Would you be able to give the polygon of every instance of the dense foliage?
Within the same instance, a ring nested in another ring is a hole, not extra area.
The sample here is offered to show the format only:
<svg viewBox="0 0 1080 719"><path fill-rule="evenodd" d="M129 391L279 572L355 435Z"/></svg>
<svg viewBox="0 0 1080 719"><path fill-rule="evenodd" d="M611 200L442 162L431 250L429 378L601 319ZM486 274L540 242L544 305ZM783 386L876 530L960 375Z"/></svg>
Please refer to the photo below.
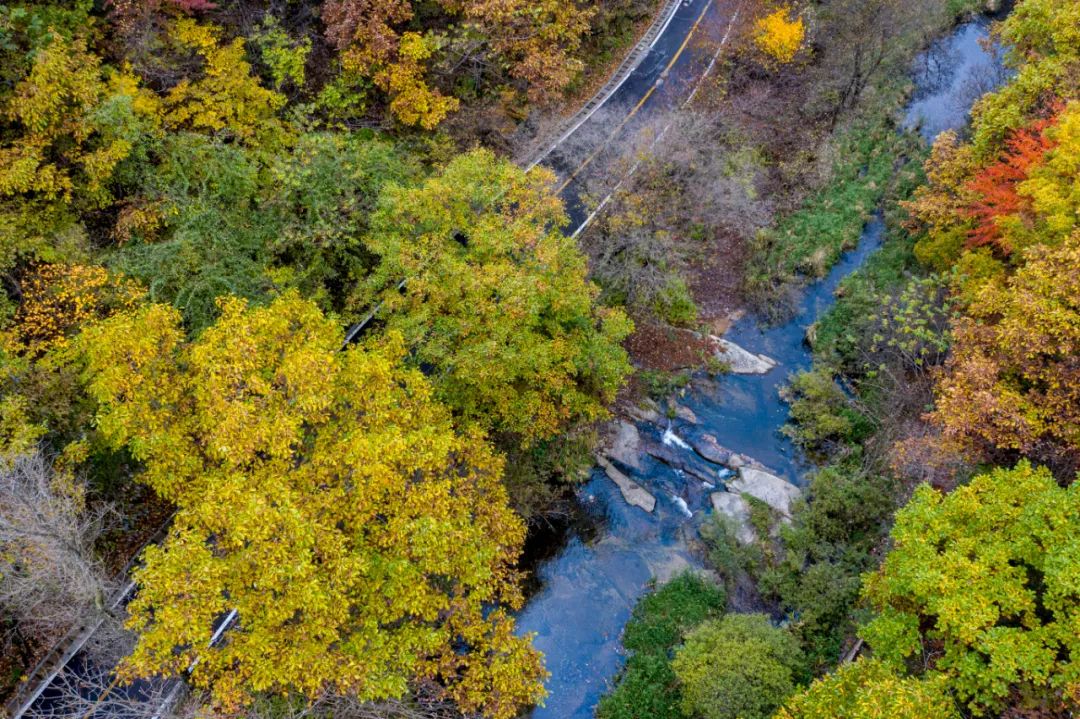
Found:
<svg viewBox="0 0 1080 719"><path fill-rule="evenodd" d="M872 659L862 659L838 669L789 699L777 713L774 719L877 719L887 717L891 719L959 719L960 715L951 699L944 690L943 682L901 677L880 661Z"/></svg>
<svg viewBox="0 0 1080 719"><path fill-rule="evenodd" d="M957 444L974 458L1013 460L1020 454L1049 463L1060 476L1068 477L1080 467L1074 436L1075 349L1071 331L1076 311L1075 266L1078 197L1076 188L1080 110L1077 84L1076 4L1032 0L1021 3L997 30L1011 45L1008 57L1017 75L999 91L986 95L974 109L970 142L961 142L954 134L940 137L927 164L928 182L907 205L913 216L911 227L922 234L914 248L917 258L939 269L957 268L953 286L962 310L953 325L954 352L938 383L934 418L947 440Z"/></svg>
<svg viewBox="0 0 1080 719"><path fill-rule="evenodd" d="M951 132L938 137L925 164L925 179L908 200L886 207L884 246L863 269L842 283L837 304L814 328L815 370L794 382L792 435L822 453L830 464L818 476L861 464L861 479L844 493L886 499L864 479L885 473L910 501L897 515L883 566L853 583L873 617L859 630L874 657L839 669L788 700L778 717L945 716L1066 716L1076 708L1074 550L1078 522L1074 479L1078 467L1074 431L1076 277L1075 154L1076 3L1022 2L994 31L1011 45L1007 58L1017 74L976 104L968 141ZM816 563L805 561L796 532L786 535L784 551L799 569L789 572L789 586L806 587ZM841 546L858 546L861 535L872 550L883 527L880 520L840 538ZM855 595L840 602L843 632L849 635L859 613ZM863 438L851 433L852 417L868 420L871 433ZM972 461L1013 467L976 471ZM893 499L879 507L885 519Z"/></svg>
<svg viewBox="0 0 1080 719"><path fill-rule="evenodd" d="M442 172L415 188L389 187L372 218L368 246L381 260L367 283L372 289L364 304L377 304L389 330L402 333L415 361L434 370L439 396L463 416L495 432L512 432L529 442L549 438L572 424L601 417L629 368L620 345L632 326L621 311L596 308L596 288L587 279L584 259L572 240L558 231L563 219L561 202L550 192L551 176L541 170L527 173L483 150L456 157Z"/></svg>
<svg viewBox="0 0 1080 719"><path fill-rule="evenodd" d="M292 0L280 2L185 0L49 0L0 4L0 603L7 652L0 670L13 681L70 630L127 616L132 646L87 648L124 656L119 679L188 673L213 715L411 716L429 713L512 718L544 697L542 656L514 628L526 521L542 515L593 457L598 428L631 372L632 315L659 337L688 338L744 301L775 317L789 307L791 285L825 274L880 210L883 249L839 288L837 305L808 332L816 364L791 378L789 436L820 465L783 523L762 501L747 501L751 534L710 518L701 535L723 585L686 573L641 599L623 636L627 666L596 710L602 719L781 719L1071 715L1080 704L1080 508L1074 483L1080 459L1080 2L1022 0L993 31L1008 46L1009 82L976 102L969 131L941 135L930 149L895 125L912 55L976 0L856 0L743 4L724 35L723 82L696 84L694 109L649 117L636 140L596 160L610 176L577 176L585 201L608 196L607 211L579 241L563 234L567 220L551 172L521 170L502 156L527 151L539 109L573 92L587 93L658 6L641 0ZM659 396L684 386L691 375L642 370L638 385ZM128 607L108 600L132 565L139 592ZM233 612L236 622L210 647L219 620Z"/></svg>
<svg viewBox="0 0 1080 719"><path fill-rule="evenodd" d="M615 691L603 697L597 708L597 716L604 719L679 719L684 716L680 707L681 695L671 661L673 651L682 641L687 632L704 621L719 616L726 604L725 591L702 578L688 573L680 575L640 600L624 630L623 643L630 654Z"/></svg>
<svg viewBox="0 0 1080 719"><path fill-rule="evenodd" d="M1076 360L1080 347L1080 233L1056 247L1040 245L1025 253L1025 263L1014 275L982 286L965 316L956 320L953 327L953 351L939 385L934 419L943 427L945 436L977 451L1010 450L1067 467L1076 467L1080 456L1080 373Z"/></svg>
<svg viewBox="0 0 1080 719"><path fill-rule="evenodd" d="M341 353L342 330L312 303L289 293L264 308L249 308L241 299L222 300L222 317L192 342L185 342L177 311L157 304L114 318L84 334L90 393L102 404L96 419L107 442L126 448L147 467L144 480L179 509L165 543L147 549L137 578L143 588L129 609L140 639L124 670L131 675L180 672L198 657L191 679L213 689L214 702L227 712L249 702L254 691L297 691L314 699L328 689L372 700L401 695L412 677L438 677L462 707L505 718L542 696L540 658L525 639L514 637L505 610L484 611L494 601L512 609L520 602L513 565L525 530L508 506L499 478L501 463L476 432L455 433L448 411L434 401L429 385L417 371L400 368L401 340L391 333L378 350L353 348ZM236 608L239 627L221 647L207 648L216 617Z"/></svg>
<svg viewBox="0 0 1080 719"><path fill-rule="evenodd" d="M691 631L678 656L692 658L676 684L684 717L766 712L740 705L742 695L780 707L776 717L852 717L1067 716L1076 706L1072 661L1076 593L1067 587L1077 521L1071 485L1078 469L1074 445L1076 272L1075 59L1075 3L1023 2L993 31L1012 45L1008 61L1017 74L983 79L1006 84L976 103L970 135L946 132L931 148L896 128L895 111L904 95L904 32L921 33L934 19L907 16L915 7L826 3L812 19L826 27L832 13L847 8L849 27L829 26L843 41L824 42L816 63L793 63L814 86L809 105L832 115L832 157L820 189L756 234L744 287L762 299L763 313L783 313L776 292L800 277L820 277L860 236L879 207L882 249L839 287L836 305L806 334L814 349L814 368L795 376L785 393L792 406L788 434L818 463L805 500L793 506L790 525L776 527L751 503L752 539L722 522L705 523L709 560L723 575L742 611L767 609L786 618L783 640L796 643L817 680L803 690L790 683L746 691L736 661L746 663L753 652L715 641L716 621ZM756 38L764 39L767 26L792 17L781 9L759 17ZM850 36L882 21L896 24L895 35ZM663 243L634 243L643 256L666 257ZM846 87L835 47L850 52ZM895 509L911 499L896 521L891 552L887 535ZM973 461L1012 466L978 475ZM876 103L859 112L859 98L872 93ZM798 161L786 157L777 174L789 172ZM958 2L937 9L949 13L966 9ZM770 73L798 72L773 62ZM708 627L709 641L691 641ZM1049 467L1015 462L1024 456ZM879 11L875 22L860 14Z"/></svg>
<svg viewBox="0 0 1080 719"><path fill-rule="evenodd" d="M620 344L633 327L620 309L601 306L581 251L560 232L564 214L548 173L525 173L486 149L457 153L496 126L507 136L528 110L554 101L582 75L590 33L648 15L628 2L599 3L598 13L571 3L251 2L84 0L0 5L0 473L0 515L36 498L59 509L43 540L29 541L26 528L0 538L5 639L15 650L1 669L13 681L80 623L113 622L126 610L105 595L126 565L137 566L138 600L126 608L140 639L123 666L123 678L187 671L221 714L282 694L301 711L307 702L423 701L485 716L508 717L542 698L543 659L514 630L513 611L521 604L517 564L529 518L546 513L592 451L595 430L631 368ZM238 619L221 644L206 647L218 619L235 609ZM370 318L345 351L345 328ZM467 120L445 122L459 108Z"/></svg>
<svg viewBox="0 0 1080 719"><path fill-rule="evenodd" d="M923 485L908 505L898 513L891 536L895 544L879 571L865 584L864 593L880 614L861 630L878 657L897 666L930 666L930 674L941 674L960 701L977 714L1000 710L1011 696L1020 695L1028 701L1054 702L1058 691L1075 700L1080 688L1076 626L1080 618L1075 589L1080 541L1080 495L1077 484L1062 490L1046 469L1035 469L1025 462L1011 470L997 469L946 495Z"/></svg>
<svg viewBox="0 0 1080 719"><path fill-rule="evenodd" d="M784 630L773 626L767 616L756 614L729 614L718 620L702 623L687 635L685 643L677 652L672 665L681 685L682 707L686 715L708 719L767 719L785 697L793 692L803 659L798 644L793 636Z"/></svg>

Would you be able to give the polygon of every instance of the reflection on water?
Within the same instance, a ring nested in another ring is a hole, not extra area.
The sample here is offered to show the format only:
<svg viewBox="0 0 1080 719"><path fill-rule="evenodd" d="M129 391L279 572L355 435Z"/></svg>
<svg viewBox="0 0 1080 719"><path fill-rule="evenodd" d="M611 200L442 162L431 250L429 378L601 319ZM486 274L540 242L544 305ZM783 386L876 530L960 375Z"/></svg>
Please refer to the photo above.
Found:
<svg viewBox="0 0 1080 719"><path fill-rule="evenodd" d="M937 41L915 62L914 79L917 88L906 114L904 126L908 128L918 127L924 138L931 142L944 130L961 128L966 124L970 108L979 97L1001 84L1009 75L1001 60L1003 49L989 37L989 20L983 19L962 26L953 34Z"/></svg>
<svg viewBox="0 0 1080 719"><path fill-rule="evenodd" d="M597 529L587 537L572 529L560 549L538 564L536 590L518 617L518 631L536 633L535 646L544 652L550 676L546 706L532 711L532 719L587 719L622 663L619 636L635 603L653 580L664 581L682 569L698 566L689 549L698 525L708 513L708 490L699 478L690 476L645 456L640 471L626 471L658 499L652 515L626 504L613 483L598 469L577 494L584 512L597 520ZM857 249L845 254L825 279L808 288L794 317L785 324L761 329L751 317L736 324L726 337L754 352L765 354L780 362L778 367L764 376L731 376L695 382L695 390L685 401L699 419L695 426L677 419L667 428L639 425L643 439L684 455L692 453L681 442L708 433L732 450L752 457L795 484L804 484L806 467L790 441L778 432L789 416L787 405L780 400L778 391L792 373L808 367L811 359L804 339L806 330L832 302L837 285L881 245L884 227L879 218L868 223ZM974 89L1002 79L998 57L985 54L978 40L987 37L987 24L981 21L963 25L920 59L915 78L917 90L907 115L908 127L922 120L921 131L929 140L942 130L964 125Z"/></svg>

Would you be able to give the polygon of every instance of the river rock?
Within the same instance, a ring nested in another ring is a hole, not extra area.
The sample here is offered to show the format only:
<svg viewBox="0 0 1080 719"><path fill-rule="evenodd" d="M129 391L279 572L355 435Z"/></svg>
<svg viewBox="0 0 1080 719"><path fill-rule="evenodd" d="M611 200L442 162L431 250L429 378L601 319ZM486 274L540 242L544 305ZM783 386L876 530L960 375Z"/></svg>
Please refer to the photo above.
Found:
<svg viewBox="0 0 1080 719"><path fill-rule="evenodd" d="M666 420L660 412L659 407L653 400L646 399L639 405L630 404L622 409L628 416L637 421L662 426Z"/></svg>
<svg viewBox="0 0 1080 719"><path fill-rule="evenodd" d="M727 483L730 489L737 492L743 492L764 502L788 520L791 516L791 503L801 496L800 490L792 484L781 478L764 470L746 466L739 468L739 477Z"/></svg>
<svg viewBox="0 0 1080 719"><path fill-rule="evenodd" d="M616 461L627 467L638 470L642 468L641 463L640 448L641 438L637 429L633 424L619 419L614 425L614 433L606 454L609 459Z"/></svg>
<svg viewBox="0 0 1080 719"><path fill-rule="evenodd" d="M752 458L732 451L721 445L713 435L703 434L698 437L692 437L689 442L696 453L707 461L734 469L738 469L742 467L751 467L764 470L764 466Z"/></svg>
<svg viewBox="0 0 1080 719"><path fill-rule="evenodd" d="M623 497L630 504L651 513L655 509L656 499L642 487L617 469L605 457L597 456L597 462L604 470L607 476L618 486Z"/></svg>
<svg viewBox="0 0 1080 719"><path fill-rule="evenodd" d="M741 544L749 544L756 541L756 534L750 523L750 509L749 504L742 495L731 492L721 491L712 493L710 498L714 511L719 514L723 514L733 520L736 528L736 540Z"/></svg>
<svg viewBox="0 0 1080 719"><path fill-rule="evenodd" d="M690 443L694 450L705 459L716 464L728 466L735 453L720 445L715 437L709 434L703 434L698 437L691 437Z"/></svg>
<svg viewBox="0 0 1080 719"><path fill-rule="evenodd" d="M676 417L690 424L698 424L698 419L695 413L689 408L676 402L672 402L671 404Z"/></svg>
<svg viewBox="0 0 1080 719"><path fill-rule="evenodd" d="M647 440L642 443L643 449L647 454L692 477L713 485L718 484L718 476L715 470L695 459L694 455L667 445Z"/></svg>
<svg viewBox="0 0 1080 719"><path fill-rule="evenodd" d="M710 335L715 347L714 356L717 360L726 364L730 372L736 374L764 374L776 367L778 363L774 360L764 355L753 353L726 339Z"/></svg>

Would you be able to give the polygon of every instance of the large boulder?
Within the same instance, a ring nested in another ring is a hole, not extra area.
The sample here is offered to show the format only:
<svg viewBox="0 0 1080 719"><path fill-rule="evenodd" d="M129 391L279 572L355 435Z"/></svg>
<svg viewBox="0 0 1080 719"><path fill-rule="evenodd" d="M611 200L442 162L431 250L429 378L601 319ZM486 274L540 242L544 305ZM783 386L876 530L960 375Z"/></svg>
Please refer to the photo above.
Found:
<svg viewBox="0 0 1080 719"><path fill-rule="evenodd" d="M619 419L613 426L613 432L606 455L610 459L618 462L626 467L638 470L642 469L641 460L641 438L637 428L633 424Z"/></svg>
<svg viewBox="0 0 1080 719"><path fill-rule="evenodd" d="M760 500L768 505L786 519L791 519L791 504L801 496L801 491L792 484L777 476L761 469L745 466L740 468L738 477L727 484L732 491L745 493Z"/></svg>
<svg viewBox="0 0 1080 719"><path fill-rule="evenodd" d="M695 478L715 487L720 478L715 469L695 458L694 454L669 445L643 439L642 447L645 452L656 459Z"/></svg>
<svg viewBox="0 0 1080 719"><path fill-rule="evenodd" d="M714 336L709 336L714 345L714 357L719 361L727 365L731 373L738 374L764 374L776 367L778 363L774 360L764 355L753 353L728 340Z"/></svg>
<svg viewBox="0 0 1080 719"><path fill-rule="evenodd" d="M746 466L761 469L765 469L760 463L751 458L733 451L719 444L718 440L712 434L703 434L697 437L691 437L689 442L696 453L708 461L717 464L736 469Z"/></svg>
<svg viewBox="0 0 1080 719"><path fill-rule="evenodd" d="M741 544L750 544L756 541L756 534L750 523L750 509L749 504L743 496L732 492L722 491L712 493L710 499L715 512L726 516L733 521L735 528L735 539Z"/></svg>
<svg viewBox="0 0 1080 719"><path fill-rule="evenodd" d="M604 470L606 475L616 484L625 500L633 506L637 506L647 512L651 512L655 509L656 499L642 487L617 469L613 464L602 456L597 456L597 462Z"/></svg>

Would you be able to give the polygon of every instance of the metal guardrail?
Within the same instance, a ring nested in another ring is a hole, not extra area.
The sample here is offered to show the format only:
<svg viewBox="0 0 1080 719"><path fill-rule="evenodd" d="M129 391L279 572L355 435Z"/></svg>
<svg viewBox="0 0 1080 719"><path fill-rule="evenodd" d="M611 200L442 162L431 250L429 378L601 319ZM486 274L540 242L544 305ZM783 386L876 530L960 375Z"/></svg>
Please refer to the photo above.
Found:
<svg viewBox="0 0 1080 719"><path fill-rule="evenodd" d="M87 643L93 635L104 623L107 618L104 613L87 623L81 623L71 628L28 673L3 706L2 715L14 719L20 719L55 678ZM129 600L135 589L135 582L129 578L133 568L139 562L144 549L164 538L175 515L174 511L139 548L117 576L128 579L106 604L106 612L115 611Z"/></svg>
<svg viewBox="0 0 1080 719"><path fill-rule="evenodd" d="M685 0L667 0L663 9L656 17L650 27L601 88L575 114L564 120L547 136L552 139L541 144L540 148L533 151L520 164L529 170L536 166L583 124L612 96L638 66L674 17L676 11Z"/></svg>

